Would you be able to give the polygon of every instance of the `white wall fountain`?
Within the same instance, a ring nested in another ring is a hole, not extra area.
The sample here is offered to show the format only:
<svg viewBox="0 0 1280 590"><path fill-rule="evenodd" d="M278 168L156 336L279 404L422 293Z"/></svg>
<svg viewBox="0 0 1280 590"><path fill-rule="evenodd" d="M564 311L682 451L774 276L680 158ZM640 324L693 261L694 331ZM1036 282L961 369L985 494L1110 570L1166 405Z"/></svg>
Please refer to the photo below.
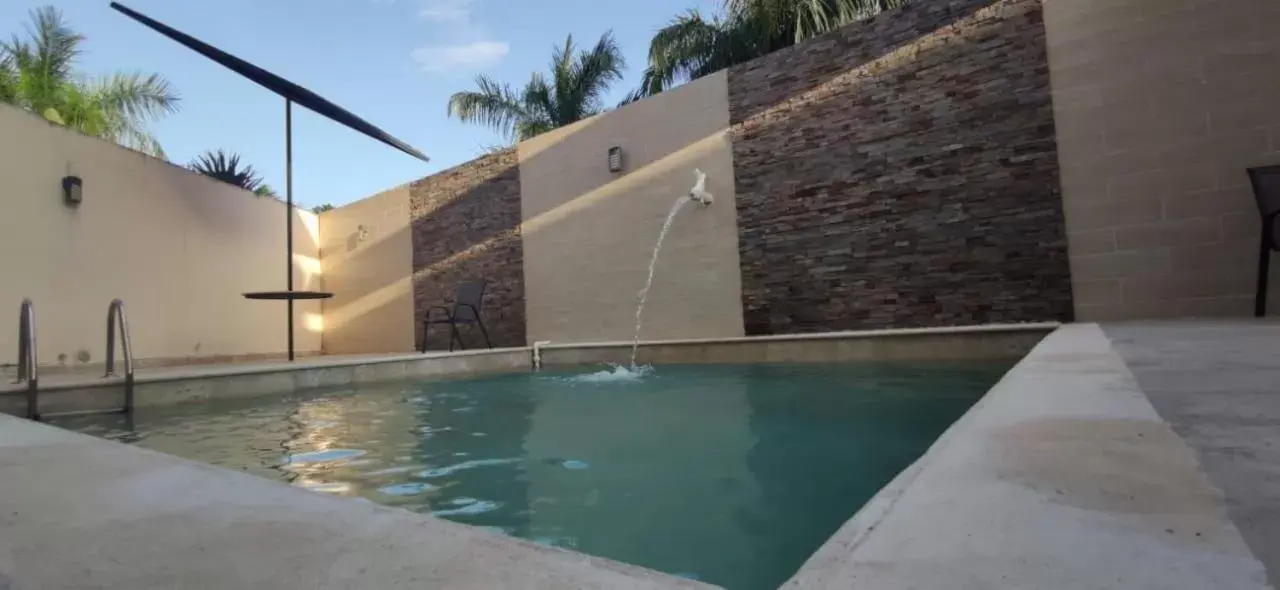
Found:
<svg viewBox="0 0 1280 590"><path fill-rule="evenodd" d="M671 208L665 220L654 247L648 267L648 273L645 285L639 292L634 336L630 359L630 367L633 371L637 368L636 361L641 328L643 312L649 291L652 285L657 262L663 242L676 216L686 203L694 202L705 208L711 205L714 200L713 195L706 191L706 174L699 169L694 169L695 183L688 193L678 198Z"/></svg>

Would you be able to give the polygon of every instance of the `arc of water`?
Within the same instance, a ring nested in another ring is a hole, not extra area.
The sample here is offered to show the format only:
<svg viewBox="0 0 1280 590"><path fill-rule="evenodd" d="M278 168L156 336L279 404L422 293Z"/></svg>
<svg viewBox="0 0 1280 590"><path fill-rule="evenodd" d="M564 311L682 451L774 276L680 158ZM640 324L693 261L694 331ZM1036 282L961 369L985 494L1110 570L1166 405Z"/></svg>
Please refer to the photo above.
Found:
<svg viewBox="0 0 1280 590"><path fill-rule="evenodd" d="M643 312L649 291L655 275L656 265L664 239L671 227L676 216L684 205L692 201L700 204L705 208L713 202L713 196L705 190L706 174L699 169L694 169L695 183L687 195L682 196L675 201L668 213L653 249L648 268L648 273L645 285L638 294L638 303L636 313L636 322L632 348L630 358L630 368L635 369L641 330Z"/></svg>
<svg viewBox="0 0 1280 590"><path fill-rule="evenodd" d="M692 200L687 196L683 196L675 201L666 218L652 252L648 268L648 273L645 285L638 294L638 304L636 312L636 325L630 359L630 365L633 370L636 366L636 360L642 324L642 317L648 293L651 288L662 244L666 235L670 229L676 216L682 207Z"/></svg>

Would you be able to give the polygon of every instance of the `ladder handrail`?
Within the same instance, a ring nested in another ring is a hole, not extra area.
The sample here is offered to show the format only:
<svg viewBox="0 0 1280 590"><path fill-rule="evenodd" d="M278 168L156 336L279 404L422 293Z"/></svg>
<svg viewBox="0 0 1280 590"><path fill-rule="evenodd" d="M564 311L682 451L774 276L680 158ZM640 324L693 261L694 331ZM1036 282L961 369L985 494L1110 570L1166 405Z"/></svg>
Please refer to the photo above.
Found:
<svg viewBox="0 0 1280 590"><path fill-rule="evenodd" d="M107 321L107 340L104 378L115 376L115 329L119 326L125 376L125 401L123 411L127 413L132 412L134 402L133 397L134 374L133 357L127 319L124 308L124 302L120 299L114 299L109 306Z"/></svg>
<svg viewBox="0 0 1280 590"><path fill-rule="evenodd" d="M34 306L31 298L24 298L20 307L19 330L19 345L17 379L15 383L27 382L27 412L30 419L38 419L38 404L37 400L38 380L37 345Z"/></svg>

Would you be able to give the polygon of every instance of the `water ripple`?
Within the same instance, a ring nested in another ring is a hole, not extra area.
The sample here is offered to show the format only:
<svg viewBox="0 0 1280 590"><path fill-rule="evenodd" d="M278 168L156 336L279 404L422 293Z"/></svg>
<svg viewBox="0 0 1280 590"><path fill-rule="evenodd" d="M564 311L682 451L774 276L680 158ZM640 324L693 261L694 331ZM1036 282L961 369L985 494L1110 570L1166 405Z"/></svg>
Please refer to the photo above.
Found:
<svg viewBox="0 0 1280 590"><path fill-rule="evenodd" d="M453 465L425 470L417 474L418 477L427 478L436 478L446 476L459 471L481 467L517 463L522 460L518 458L499 458L497 459L481 459L463 462Z"/></svg>
<svg viewBox="0 0 1280 590"><path fill-rule="evenodd" d="M322 463L347 461L365 455L368 451L355 449L329 449L327 450L297 453L290 455L287 460L289 465L299 464Z"/></svg>
<svg viewBox="0 0 1280 590"><path fill-rule="evenodd" d="M493 511L501 507L500 503L488 501L476 501L461 507L444 510L433 510L432 514L439 517L448 516L471 515L480 514Z"/></svg>

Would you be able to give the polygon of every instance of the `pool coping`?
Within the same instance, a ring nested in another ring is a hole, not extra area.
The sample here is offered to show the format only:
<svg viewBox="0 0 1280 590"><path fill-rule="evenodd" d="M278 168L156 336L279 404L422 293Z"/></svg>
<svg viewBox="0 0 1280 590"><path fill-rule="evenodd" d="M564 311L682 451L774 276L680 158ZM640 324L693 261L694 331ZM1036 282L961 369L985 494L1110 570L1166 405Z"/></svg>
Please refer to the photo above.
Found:
<svg viewBox="0 0 1280 590"><path fill-rule="evenodd" d="M1051 331L1061 326L1061 322L1029 322L1025 323L986 324L954 326L822 332L734 337L660 340L639 340L640 347L662 346L684 346L691 345L784 342L863 339L868 338L887 338L905 336L916 336L993 333ZM634 341L604 341L600 342L572 343L547 342L539 346L544 350L585 349L631 347Z"/></svg>
<svg viewBox="0 0 1280 590"><path fill-rule="evenodd" d="M1118 587L1269 589L1263 564L1253 554L1227 512L1223 493L1211 481L1194 453L1154 409L1127 366L1097 324L1078 324L1061 327L1042 341L917 460L886 485L814 553L783 588L994 588L998 587L1099 588Z"/></svg>
<svg viewBox="0 0 1280 590"><path fill-rule="evenodd" d="M135 374L135 383L156 383L208 377L225 377L324 368L332 368L469 357L522 352L532 355L533 346L470 350L304 357L295 361L263 361L246 363L169 365L139 369ZM716 344L739 344L841 340L916 336L1027 332L1049 332L1062 325L1057 322L1022 323L845 331L715 338L659 340L640 340L638 345L643 348L667 346L690 346ZM42 378L41 391L115 385L123 382L123 377L118 376L106 378L76 373L72 374L55 374ZM541 350L607 349L633 346L633 341L604 341L600 342L566 343L549 342L540 344ZM0 395L25 391L22 384L0 383Z"/></svg>
<svg viewBox="0 0 1280 590"><path fill-rule="evenodd" d="M531 351L529 347L500 348L442 352L320 356L305 357L293 362L282 361L218 364L171 365L140 369L135 372L135 383L157 383L202 378L225 377L329 368L337 368L438 359L446 359L496 355ZM41 377L41 391L115 385L122 384L125 379L118 372L115 376L105 378L82 374L55 374L49 378ZM25 391L25 385L0 382L0 395Z"/></svg>
<svg viewBox="0 0 1280 590"><path fill-rule="evenodd" d="M303 489L275 481L0 414L0 474L0 543L0 588L96 588L126 590L159 590L178 587L311 589L316 588L457 588L469 590L516 587L558 590L564 588L646 590L705 589L713 586L636 566L535 543L428 515Z"/></svg>
<svg viewBox="0 0 1280 590"><path fill-rule="evenodd" d="M297 394L311 389L341 387L418 378L445 378L556 367L628 363L633 342L540 343L535 347L522 347L385 354L306 357L293 362L273 361L247 363L174 365L139 369L135 374L135 406L144 407L213 399ZM637 361L642 364L832 362L915 360L1019 359L1042 337L1060 325L1054 322L852 331L639 342ZM124 404L124 377L74 373L41 377L38 397L41 414L118 411ZM24 384L0 383L0 413L25 416L26 392Z"/></svg>

